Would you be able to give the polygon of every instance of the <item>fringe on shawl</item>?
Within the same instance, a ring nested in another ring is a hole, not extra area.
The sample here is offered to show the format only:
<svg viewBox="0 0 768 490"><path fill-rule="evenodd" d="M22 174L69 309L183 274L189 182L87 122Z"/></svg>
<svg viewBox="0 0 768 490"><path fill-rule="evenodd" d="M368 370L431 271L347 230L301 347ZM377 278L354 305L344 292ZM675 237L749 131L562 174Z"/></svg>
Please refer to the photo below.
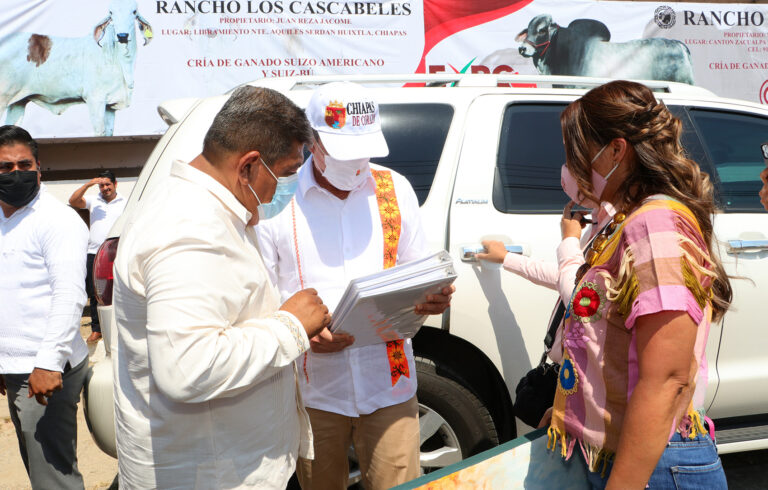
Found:
<svg viewBox="0 0 768 490"><path fill-rule="evenodd" d="M705 286L695 272L706 278L715 278L716 274L708 268L713 263L708 255L703 251L690 239L686 237L680 237L681 270L685 285L694 297L699 307L703 309L712 296L711 281ZM632 306L639 293L639 284L634 268L634 257L630 248L626 248L622 256L617 273L615 278L606 271L601 271L597 274L605 280L606 288L606 298L616 305L616 311L625 318L631 312ZM687 250L684 244L689 245L693 253ZM702 261L705 265L700 265Z"/></svg>
<svg viewBox="0 0 768 490"><path fill-rule="evenodd" d="M696 300L700 308L704 308L705 304L710 300L713 294L711 286L712 280L708 281L707 287L703 283L707 278L716 279L716 273L711 270L707 266L711 267L713 263L708 254L704 252L691 240L685 237L680 238L681 246L681 267L685 285L689 289ZM684 243L690 245L696 256L683 247ZM694 270L703 276L704 280L700 280L696 275ZM700 261L707 265L704 266L700 265Z"/></svg>
<svg viewBox="0 0 768 490"><path fill-rule="evenodd" d="M600 472L601 477L605 477L609 464L613 461L615 454L610 450L592 445L583 441L578 441L583 455L586 461L589 471L594 472ZM558 442L560 445L561 456L566 460L571 458L577 439L559 430L551 425L548 430L548 443L547 448L555 452Z"/></svg>
<svg viewBox="0 0 768 490"><path fill-rule="evenodd" d="M693 439L700 435L705 435L709 433L704 426L702 418L702 414L698 411L689 408L688 414L681 421L677 429L681 436Z"/></svg>
<svg viewBox="0 0 768 490"><path fill-rule="evenodd" d="M639 293L639 284L634 269L634 257L630 248L626 248L622 256L616 277L612 277L607 271L600 271L598 274L605 280L606 288L606 298L616 305L617 311L619 314L625 317L630 313L632 306Z"/></svg>
<svg viewBox="0 0 768 490"><path fill-rule="evenodd" d="M580 440L579 444L590 472L600 472L601 477L605 477L609 464L615 459L615 453L605 448L601 448ZM555 451L559 442L561 456L565 460L570 460L577 439L565 433L550 425L547 432L548 438L547 449ZM688 413L681 421L676 431L686 438L693 439L700 435L709 434L703 423L703 416L700 412L690 408Z"/></svg>

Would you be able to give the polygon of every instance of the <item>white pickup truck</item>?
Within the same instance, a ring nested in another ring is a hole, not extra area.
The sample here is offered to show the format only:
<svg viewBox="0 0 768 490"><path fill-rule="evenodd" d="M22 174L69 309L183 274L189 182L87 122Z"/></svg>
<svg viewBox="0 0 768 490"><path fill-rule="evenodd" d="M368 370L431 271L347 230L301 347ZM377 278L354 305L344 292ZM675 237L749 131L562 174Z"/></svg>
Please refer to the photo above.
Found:
<svg viewBox="0 0 768 490"><path fill-rule="evenodd" d="M450 464L531 430L514 419L514 389L521 376L539 361L548 318L557 293L535 285L490 263L480 263L473 257L484 237L502 240L510 251L553 262L559 238L559 217L567 198L560 188L560 166L565 160L558 117L563 108L591 87L608 80L514 75L472 75L346 76L342 79L371 85L381 105L383 127L390 149L389 157L375 160L400 172L410 180L418 196L431 249L448 249L456 262L458 277L452 306L444 316L430 319L414 339L418 376L422 446L421 461L425 471ZM768 217L758 200L762 162L760 146L768 134L768 106L721 98L702 88L665 82L646 82L684 123L684 148L710 174L716 186L723 212L714 218L715 230L726 269L733 277L734 305L722 321L712 326L708 348L710 374L706 405L709 416L715 419L720 453L768 448L768 349L764 344L768 323L764 308L768 303ZM117 222L98 254L95 275L102 304L98 309L107 345L114 335L111 296L112 263L124 221L143 204L148 193L166 191L162 184L174 159L190 159L200 152L203 136L227 95L169 101L157 108L169 127L148 159L130 197L124 216ZM100 447L114 456L111 365L108 359L96 365L85 398L89 425ZM258 80L251 85L271 87L284 93L304 107L314 87L342 76Z"/></svg>

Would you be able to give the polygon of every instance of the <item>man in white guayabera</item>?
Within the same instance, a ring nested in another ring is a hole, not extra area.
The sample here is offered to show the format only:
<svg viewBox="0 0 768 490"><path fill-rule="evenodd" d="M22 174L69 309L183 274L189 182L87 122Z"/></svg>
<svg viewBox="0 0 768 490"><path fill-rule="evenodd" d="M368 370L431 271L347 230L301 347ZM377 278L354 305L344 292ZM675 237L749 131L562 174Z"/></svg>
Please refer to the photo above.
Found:
<svg viewBox="0 0 768 490"><path fill-rule="evenodd" d="M350 280L428 255L421 225L418 201L411 185L405 177L389 169L369 163L371 157L386 156L389 151L381 129L378 104L365 88L351 83L330 83L315 91L306 110L315 134L312 155L299 172L298 190L288 209L276 218L256 227L264 259L284 298L305 287L314 287L334 309ZM301 389L312 424L314 438L315 460L301 459L296 473L303 489L346 489L348 477L348 449L353 443L366 489L388 488L414 478L420 474L418 404L416 398L416 368L410 339L356 347L352 337L325 329L311 341L312 350L298 360ZM416 312L422 314L440 314L448 307L453 287L427 297L427 302L416 306Z"/></svg>
<svg viewBox="0 0 768 490"><path fill-rule="evenodd" d="M311 141L311 130L303 112L287 98L274 90L244 86L234 91L215 118L204 139L202 153L188 163L174 161L167 183L150 195L122 234L115 263L114 303L118 337L113 348L118 459L120 488L284 488L293 472L298 454L310 458L312 448L309 422L298 392L294 361L309 349L309 340L330 322L328 311L314 289L300 291L282 303L260 256L253 226L274 216L292 196L305 145Z"/></svg>

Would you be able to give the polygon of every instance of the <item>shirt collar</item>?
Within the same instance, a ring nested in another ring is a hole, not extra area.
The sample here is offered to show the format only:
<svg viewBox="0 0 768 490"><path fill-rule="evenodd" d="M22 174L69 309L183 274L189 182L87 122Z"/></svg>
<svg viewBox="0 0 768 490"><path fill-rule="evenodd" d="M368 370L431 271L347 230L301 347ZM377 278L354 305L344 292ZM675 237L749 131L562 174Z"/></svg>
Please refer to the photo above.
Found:
<svg viewBox="0 0 768 490"><path fill-rule="evenodd" d="M18 212L27 207L31 208L35 210L39 209L42 196L44 192L47 193L47 188L45 184L41 182L39 190L37 194L33 200L25 206L16 211Z"/></svg>
<svg viewBox="0 0 768 490"><path fill-rule="evenodd" d="M207 190L218 199L234 214L246 225L252 217L252 213L247 210L235 197L229 190L211 176L199 170L180 160L175 160L172 165L171 171L171 175L201 186Z"/></svg>
<svg viewBox="0 0 768 490"><path fill-rule="evenodd" d="M25 212L28 208L34 210L38 210L40 206L40 202L42 194L47 190L45 184L41 183L38 192L34 198L30 202L14 211L9 217L6 217L4 212L0 210L0 221L4 222L19 216Z"/></svg>
<svg viewBox="0 0 768 490"><path fill-rule="evenodd" d="M315 178L313 170L313 157L311 154L305 161L299 171L299 182L297 191L303 198L310 189L314 188L319 191L325 192L330 194L327 190L320 187ZM354 189L350 192L356 192L364 188L369 187L375 190L375 181L370 170L373 164L369 164L368 178L366 180L365 184Z"/></svg>
<svg viewBox="0 0 768 490"><path fill-rule="evenodd" d="M299 181L297 191L303 197L310 188L315 187L319 187L312 171L313 161L313 156L310 155L299 170Z"/></svg>

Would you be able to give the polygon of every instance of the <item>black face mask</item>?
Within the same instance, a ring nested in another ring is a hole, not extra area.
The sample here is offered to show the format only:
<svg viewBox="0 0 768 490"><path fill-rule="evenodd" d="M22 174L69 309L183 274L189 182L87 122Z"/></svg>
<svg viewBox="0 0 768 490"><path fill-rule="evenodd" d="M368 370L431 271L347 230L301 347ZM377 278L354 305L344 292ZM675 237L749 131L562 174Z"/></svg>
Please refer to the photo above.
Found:
<svg viewBox="0 0 768 490"><path fill-rule="evenodd" d="M0 174L0 200L8 205L16 208L20 208L26 205L34 199L37 194L39 189L38 174L37 170L25 171L16 170L5 174Z"/></svg>

